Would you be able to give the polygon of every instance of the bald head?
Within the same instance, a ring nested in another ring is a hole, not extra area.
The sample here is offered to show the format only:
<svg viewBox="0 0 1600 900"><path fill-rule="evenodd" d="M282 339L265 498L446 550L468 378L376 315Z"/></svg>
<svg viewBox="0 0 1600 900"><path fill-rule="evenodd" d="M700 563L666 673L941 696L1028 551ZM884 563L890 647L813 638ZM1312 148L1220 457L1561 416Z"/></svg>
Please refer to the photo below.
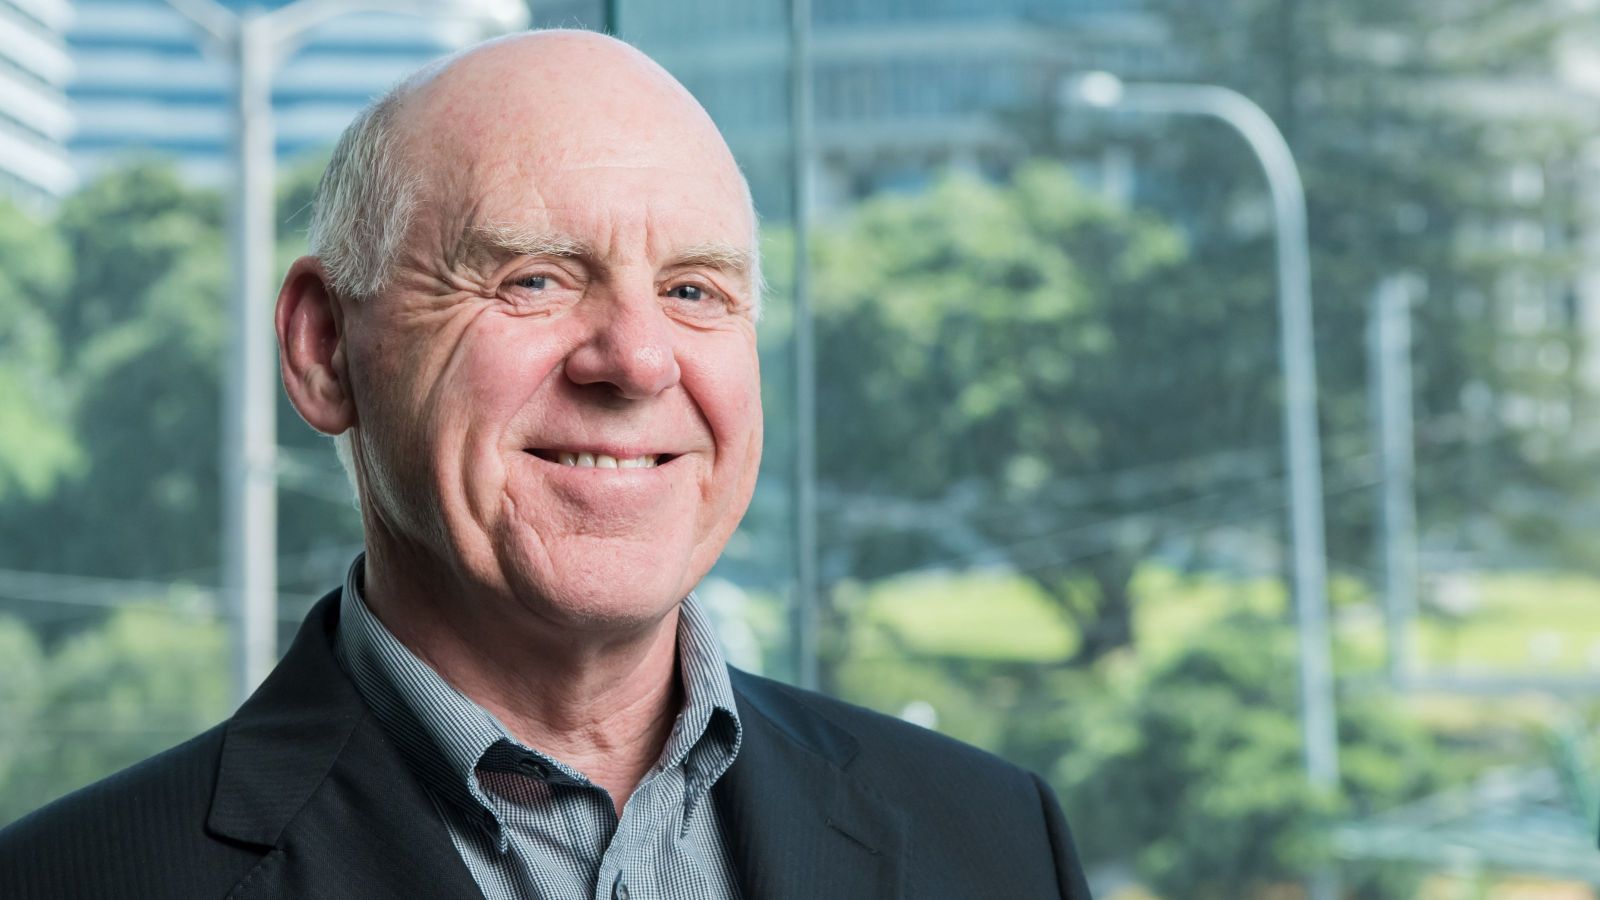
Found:
<svg viewBox="0 0 1600 900"><path fill-rule="evenodd" d="M755 300L760 292L756 220L747 184L710 117L689 92L658 64L625 42L584 30L547 30L497 38L466 49L418 71L363 111L342 135L319 186L310 228L310 253L323 259L334 288L357 301L381 294L407 235L422 227L429 242L456 240L478 228L499 228L518 216L496 204L510 185L526 186L551 177L658 172L693 173L701 183L695 202L716 204L733 197L749 220L747 251Z"/></svg>
<svg viewBox="0 0 1600 900"><path fill-rule="evenodd" d="M508 141L537 154L581 153L598 163L629 160L629 146L665 140L699 156L703 164L733 167L733 160L709 116L687 90L655 62L631 46L616 39L591 32L558 30L520 34L496 39L456 55L411 83L404 117L408 138L425 146L462 149Z"/></svg>

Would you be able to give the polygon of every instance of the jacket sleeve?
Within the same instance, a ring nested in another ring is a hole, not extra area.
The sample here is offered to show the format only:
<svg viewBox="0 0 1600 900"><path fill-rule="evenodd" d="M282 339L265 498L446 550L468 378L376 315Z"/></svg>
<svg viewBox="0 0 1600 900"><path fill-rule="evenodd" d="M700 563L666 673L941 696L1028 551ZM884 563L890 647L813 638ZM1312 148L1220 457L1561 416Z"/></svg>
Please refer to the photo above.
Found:
<svg viewBox="0 0 1600 900"><path fill-rule="evenodd" d="M1093 900L1074 844L1070 829L1055 794L1049 786L1036 775L1031 775L1039 792L1046 827L1053 854L1059 893L1063 900Z"/></svg>

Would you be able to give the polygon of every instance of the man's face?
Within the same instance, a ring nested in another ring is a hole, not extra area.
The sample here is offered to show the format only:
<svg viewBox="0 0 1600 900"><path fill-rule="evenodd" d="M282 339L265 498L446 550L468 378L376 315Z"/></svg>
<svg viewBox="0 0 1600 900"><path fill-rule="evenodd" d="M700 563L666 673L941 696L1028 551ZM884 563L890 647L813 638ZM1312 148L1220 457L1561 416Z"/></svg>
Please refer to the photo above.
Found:
<svg viewBox="0 0 1600 900"><path fill-rule="evenodd" d="M547 52L530 62L511 50L462 63L409 101L406 150L425 173L421 206L386 292L346 313L349 371L357 412L356 452L368 518L398 549L443 560L452 575L560 623L604 625L651 621L684 596L711 566L748 506L759 463L762 427L751 277L753 224L738 173L710 123L674 84L653 84L639 61L582 72L582 61Z"/></svg>

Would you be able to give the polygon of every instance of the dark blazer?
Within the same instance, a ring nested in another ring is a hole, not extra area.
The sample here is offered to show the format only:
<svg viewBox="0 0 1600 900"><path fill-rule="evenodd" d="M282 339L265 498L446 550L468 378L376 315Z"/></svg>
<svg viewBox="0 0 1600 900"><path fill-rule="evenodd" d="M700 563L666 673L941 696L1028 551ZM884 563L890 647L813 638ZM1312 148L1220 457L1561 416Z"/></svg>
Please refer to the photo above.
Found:
<svg viewBox="0 0 1600 900"><path fill-rule="evenodd" d="M188 742L53 803L0 831L0 898L184 898L481 898L435 809L335 659L332 648L339 606L337 590L318 603L275 671L231 719ZM734 670L731 677L745 735L737 760L714 788L745 897L751 900L842 898L1089 898L1066 823L1049 789L1037 777L980 751L926 730L831 699Z"/></svg>

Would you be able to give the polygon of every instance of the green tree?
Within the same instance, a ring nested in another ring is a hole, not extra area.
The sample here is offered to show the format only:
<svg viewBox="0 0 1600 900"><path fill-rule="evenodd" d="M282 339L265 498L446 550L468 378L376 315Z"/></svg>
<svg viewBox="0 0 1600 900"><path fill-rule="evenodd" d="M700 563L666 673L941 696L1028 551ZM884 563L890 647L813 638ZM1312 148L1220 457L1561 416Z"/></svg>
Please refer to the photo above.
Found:
<svg viewBox="0 0 1600 900"><path fill-rule="evenodd" d="M1276 615L1242 611L1206 626L1171 660L1129 660L1096 673L1064 673L1054 677L1054 688L1036 698L1037 707L1013 710L1013 753L1045 768L1074 809L1092 813L1093 826L1075 833L1089 858L1132 860L1141 878L1162 896L1217 900L1263 896L1272 885L1300 879L1328 857L1328 826L1340 815L1385 809L1424 795L1441 784L1443 774L1432 740L1390 697L1342 696L1339 712L1342 765L1341 798L1321 797L1306 781L1303 761L1293 631ZM1409 873L1395 868L1346 867L1346 888L1357 897L1410 896Z"/></svg>
<svg viewBox="0 0 1600 900"><path fill-rule="evenodd" d="M1594 400L1579 374L1585 348L1572 286L1578 265L1582 160L1590 130L1587 106L1515 101L1518 84L1532 97L1559 94L1556 41L1587 16L1558 4L1517 2L1233 0L1205 3L1159 0L1153 7L1185 47L1174 76L1233 87L1262 104L1283 128L1302 170L1308 194L1324 430L1332 469L1368 453L1368 376L1364 334L1371 295L1383 279L1403 272L1418 277L1426 292L1414 312L1419 511L1423 526L1455 547L1525 563L1593 555L1581 521L1589 504L1593 439L1570 425L1590 419ZM1199 119L1176 117L1141 135L1116 123L1085 137L1100 147L1108 135L1130 149L1148 183L1139 198L1178 218L1193 236L1195 256L1244 291L1271 292L1255 273L1270 271L1271 250L1260 170L1234 133ZM1329 502L1331 554L1335 559L1364 563L1372 547L1372 505L1359 493Z"/></svg>
<svg viewBox="0 0 1600 900"><path fill-rule="evenodd" d="M44 699L45 656L31 630L21 620L0 615L0 823L8 822L32 808L33 789L27 784L28 754L37 754L40 746L45 740L38 731Z"/></svg>
<svg viewBox="0 0 1600 900"><path fill-rule="evenodd" d="M5 737L0 737L0 823L11 820L55 798L181 742L223 719L232 698L223 627L202 612L183 614L168 606L135 605L121 607L100 625L69 638L44 659L26 631L0 622L0 664L7 679L0 682L0 707L7 712Z"/></svg>
<svg viewBox="0 0 1600 900"><path fill-rule="evenodd" d="M187 186L170 165L150 160L107 172L65 201L51 230L6 227L11 220L0 218L0 288L8 277L20 279L16 302L38 313L4 320L17 334L26 327L42 336L27 343L31 356L0 357L25 361L32 372L48 372L52 356L60 357L60 388L30 430L5 429L0 435L26 435L25 454L9 455L5 436L0 443L0 567L129 578L214 581L218 558L220 389L229 278L221 197L214 192ZM310 559L316 572L289 566L284 581L326 583L339 566L307 552L321 546L349 547L360 531L327 442L313 435L279 398L280 443L286 443L281 552L297 559ZM303 248L303 233L288 223L301 220L321 162L288 170L281 205L285 255ZM29 485L51 472L37 469L39 459L52 460L59 470L51 482L6 503L7 464L32 462ZM0 403L0 417L24 415L31 407ZM10 371L0 362L0 382Z"/></svg>
<svg viewBox="0 0 1600 900"><path fill-rule="evenodd" d="M68 271L66 252L51 230L7 202L0 202L0 503L41 499L81 463L82 452L69 426L56 414L66 400L67 390L61 369L61 344L48 312L63 288Z"/></svg>
<svg viewBox="0 0 1600 900"><path fill-rule="evenodd" d="M64 202L55 226L70 260L55 292L40 292L61 345L69 395L56 414L83 449L84 462L48 496L0 507L0 564L25 569L129 577L163 577L210 565L216 554L218 366L224 270L218 197L185 187L170 168L149 162L107 173Z"/></svg>
<svg viewBox="0 0 1600 900"><path fill-rule="evenodd" d="M1251 500L1261 464L1234 458L1275 426L1255 409L1266 405L1268 378L1217 347L1221 339L1270 341L1269 325L1239 316L1239 305L1185 267L1185 241L1152 214L1125 211L1080 188L1063 167L1040 162L1023 168L1005 185L949 174L924 194L872 198L816 240L819 443L826 578L874 578L914 568L1002 565L1034 580L1081 636L1076 662L1088 663L1133 640L1129 582L1137 564L1176 527L1221 516ZM1241 482L1199 497L1191 486L1206 472Z"/></svg>
<svg viewBox="0 0 1600 900"><path fill-rule="evenodd" d="M215 193L185 185L168 164L144 162L107 172L66 200L52 223L35 222L5 206L0 213L0 569L210 584L217 580L219 414L224 308L229 289L221 200ZM195 734L222 717L232 692L223 654L223 627L196 604L192 618L161 608L58 604L44 587L0 602L33 623L34 632L0 618L0 822ZM287 477L280 513L285 591L307 582L319 590L338 577L360 529L339 474L327 442L305 428L285 405L278 413L289 465L318 466L320 494ZM284 218L292 220L321 169L316 162L286 177ZM96 582L104 598L147 599L136 585ZM302 239L286 224L285 253L298 252ZM341 558L312 551L336 547Z"/></svg>
<svg viewBox="0 0 1600 900"><path fill-rule="evenodd" d="M1404 699L1358 690L1339 697L1341 796L1321 796L1306 780L1302 747L1295 633L1283 618L1283 596L1264 597L1234 596L1231 611L1192 628L1177 649L1161 652L1143 644L1104 657L1087 667L1021 667L978 657L920 657L895 644L896 635L858 619L853 628L878 631L855 642L840 671L844 690L854 700L894 714L921 700L936 708L938 730L977 744L1049 777L1075 826L1075 839L1091 869L1102 864L1126 867L1159 897L1228 900L1274 896L1328 859L1331 824L1388 810L1432 793L1459 773L1461 762L1445 759ZM1374 899L1414 896L1416 870L1404 866L1343 863L1339 867L1349 896Z"/></svg>

